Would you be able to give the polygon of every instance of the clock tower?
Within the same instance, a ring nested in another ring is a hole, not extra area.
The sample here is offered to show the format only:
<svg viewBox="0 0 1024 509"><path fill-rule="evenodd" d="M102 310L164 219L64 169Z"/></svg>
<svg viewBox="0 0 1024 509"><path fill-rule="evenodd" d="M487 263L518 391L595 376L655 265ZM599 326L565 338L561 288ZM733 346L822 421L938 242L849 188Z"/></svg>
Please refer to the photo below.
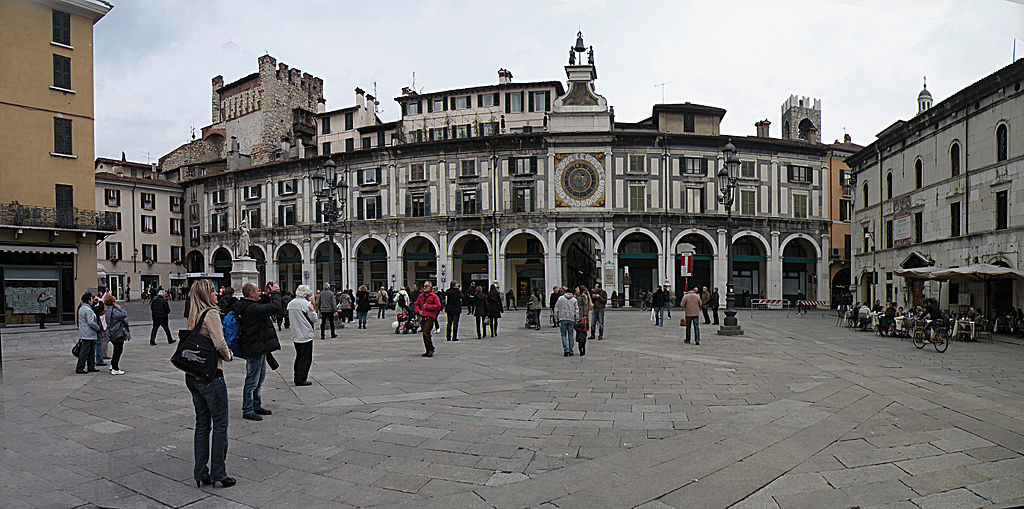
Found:
<svg viewBox="0 0 1024 509"><path fill-rule="evenodd" d="M606 99L596 93L595 82L597 74L594 62L594 46L585 47L581 31L577 35L576 44L569 49L569 63L565 68L568 82L565 94L554 101L550 115L549 132L610 132L612 127L612 115Z"/></svg>

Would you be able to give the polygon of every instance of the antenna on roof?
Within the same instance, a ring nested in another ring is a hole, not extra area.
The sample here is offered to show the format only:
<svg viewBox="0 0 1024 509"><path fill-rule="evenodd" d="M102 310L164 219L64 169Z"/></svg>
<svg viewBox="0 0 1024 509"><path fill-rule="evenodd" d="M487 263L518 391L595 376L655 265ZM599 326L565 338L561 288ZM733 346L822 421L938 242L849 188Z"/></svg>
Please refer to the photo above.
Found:
<svg viewBox="0 0 1024 509"><path fill-rule="evenodd" d="M380 101L377 99L378 96L376 80L373 83L373 92L374 98L373 102L374 106L374 113L378 114L383 112L382 108L379 108Z"/></svg>
<svg viewBox="0 0 1024 509"><path fill-rule="evenodd" d="M661 87L662 91L662 104L666 103L665 102L665 85L672 83L672 81L667 81L669 82L664 82L654 85L655 88L660 87Z"/></svg>

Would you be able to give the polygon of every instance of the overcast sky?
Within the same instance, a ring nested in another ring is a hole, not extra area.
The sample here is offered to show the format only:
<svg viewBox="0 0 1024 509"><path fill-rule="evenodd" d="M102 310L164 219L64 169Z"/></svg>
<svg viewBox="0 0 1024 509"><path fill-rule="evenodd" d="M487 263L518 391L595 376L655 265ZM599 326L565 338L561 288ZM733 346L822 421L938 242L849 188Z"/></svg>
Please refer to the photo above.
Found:
<svg viewBox="0 0 1024 509"><path fill-rule="evenodd" d="M665 102L693 102L727 109L721 132L740 136L754 134L754 121L769 118L773 138L781 135L780 106L790 93L822 99L822 140L830 142L848 132L856 143L865 145L894 120L913 117L924 74L936 102L1010 63L1015 36L1018 58L1024 57L1024 1L958 0L706 1L427 1L375 2L239 0L235 1L113 0L115 7L95 26L96 156L118 158L123 150L131 161L155 160L190 139L190 131L210 124L211 77L221 74L227 83L257 70L257 57L268 52L279 61L324 79L328 110L353 105L355 86L373 93L375 83L384 122L400 117L394 99L414 78L417 91L427 92L495 83L499 67L510 69L516 81L565 80L564 66L578 29L593 48L598 72L597 89L614 106L617 121L635 122L650 116L652 104L662 102L662 82Z"/></svg>

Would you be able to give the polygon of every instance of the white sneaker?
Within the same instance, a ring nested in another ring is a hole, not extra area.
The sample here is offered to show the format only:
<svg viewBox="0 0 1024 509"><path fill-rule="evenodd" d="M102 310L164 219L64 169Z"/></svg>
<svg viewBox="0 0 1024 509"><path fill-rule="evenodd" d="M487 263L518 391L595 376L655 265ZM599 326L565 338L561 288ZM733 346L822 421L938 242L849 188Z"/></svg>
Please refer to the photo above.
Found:
<svg viewBox="0 0 1024 509"><path fill-rule="evenodd" d="M110 370L110 374L113 375L117 375L118 373L116 369L111 368Z"/></svg>
<svg viewBox="0 0 1024 509"><path fill-rule="evenodd" d="M118 370L117 374L120 375L125 375L125 371L122 370Z"/></svg>

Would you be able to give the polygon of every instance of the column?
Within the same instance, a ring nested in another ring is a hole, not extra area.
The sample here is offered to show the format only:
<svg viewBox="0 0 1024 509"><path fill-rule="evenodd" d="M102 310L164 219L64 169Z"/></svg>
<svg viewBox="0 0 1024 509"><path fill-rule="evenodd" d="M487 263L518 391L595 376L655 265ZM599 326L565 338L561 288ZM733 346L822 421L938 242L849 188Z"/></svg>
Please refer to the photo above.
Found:
<svg viewBox="0 0 1024 509"><path fill-rule="evenodd" d="M494 252L491 255L489 263L489 276L493 279L489 283L496 281L500 284L504 284L505 259L504 254L501 250L501 228L490 228L492 248Z"/></svg>
<svg viewBox="0 0 1024 509"><path fill-rule="evenodd" d="M767 270L766 287L766 298L771 299L782 299L782 265L781 254L779 250L779 231L771 231L771 250L766 259Z"/></svg>
<svg viewBox="0 0 1024 509"><path fill-rule="evenodd" d="M611 285L605 284L608 281L603 281L603 285L610 296L612 290L616 290L621 291L617 263L617 255L614 251L614 227L606 224L603 228L603 247L603 265L605 269L611 268L613 275Z"/></svg>
<svg viewBox="0 0 1024 509"><path fill-rule="evenodd" d="M266 274L266 281L279 282L279 269L274 250L275 250L275 246L273 242L266 242L261 247L263 248L266 258L265 268ZM304 279L303 284L308 284ZM290 290L294 292L294 289L288 289Z"/></svg>
<svg viewBox="0 0 1024 509"><path fill-rule="evenodd" d="M387 261L389 278L394 278L394 284L396 288L400 288L405 285L405 278L402 270L401 255L398 251L397 233L389 231L387 239L389 255Z"/></svg>
<svg viewBox="0 0 1024 509"><path fill-rule="evenodd" d="M717 230L717 251L713 266L715 285L719 286L721 295L725 295L729 275L727 266L728 262L727 256L728 246L732 239L727 239L727 231L724 227Z"/></svg>
<svg viewBox="0 0 1024 509"><path fill-rule="evenodd" d="M659 281L665 286L665 290L671 294L671 289L674 284L672 266L673 268L675 253L673 248L670 244L671 232L671 227L662 226L662 244L663 248L660 254L659 267L661 272Z"/></svg>
<svg viewBox="0 0 1024 509"><path fill-rule="evenodd" d="M817 275L817 290L815 300L828 302L831 306L830 298L829 259L829 254L828 249L830 245L830 235L826 233L821 235L820 249L821 253L817 261L816 271Z"/></svg>
<svg viewBox="0 0 1024 509"><path fill-rule="evenodd" d="M448 249L448 232L445 230L440 230L438 237L438 247L439 251L437 254L441 266L437 267L438 273L438 283L441 289L447 289L447 282L456 279L453 273L453 261Z"/></svg>
<svg viewBox="0 0 1024 509"><path fill-rule="evenodd" d="M549 222L546 231L548 248L545 254L545 292L549 291L553 286L561 284L561 266L560 253L557 248L557 242L556 237L557 229L553 223Z"/></svg>
<svg viewBox="0 0 1024 509"><path fill-rule="evenodd" d="M344 244L341 250L345 265L345 277L349 288L356 287L361 283L358 279L357 264L357 259L356 255L352 250L353 246L352 241L352 234L349 233L344 236Z"/></svg>

